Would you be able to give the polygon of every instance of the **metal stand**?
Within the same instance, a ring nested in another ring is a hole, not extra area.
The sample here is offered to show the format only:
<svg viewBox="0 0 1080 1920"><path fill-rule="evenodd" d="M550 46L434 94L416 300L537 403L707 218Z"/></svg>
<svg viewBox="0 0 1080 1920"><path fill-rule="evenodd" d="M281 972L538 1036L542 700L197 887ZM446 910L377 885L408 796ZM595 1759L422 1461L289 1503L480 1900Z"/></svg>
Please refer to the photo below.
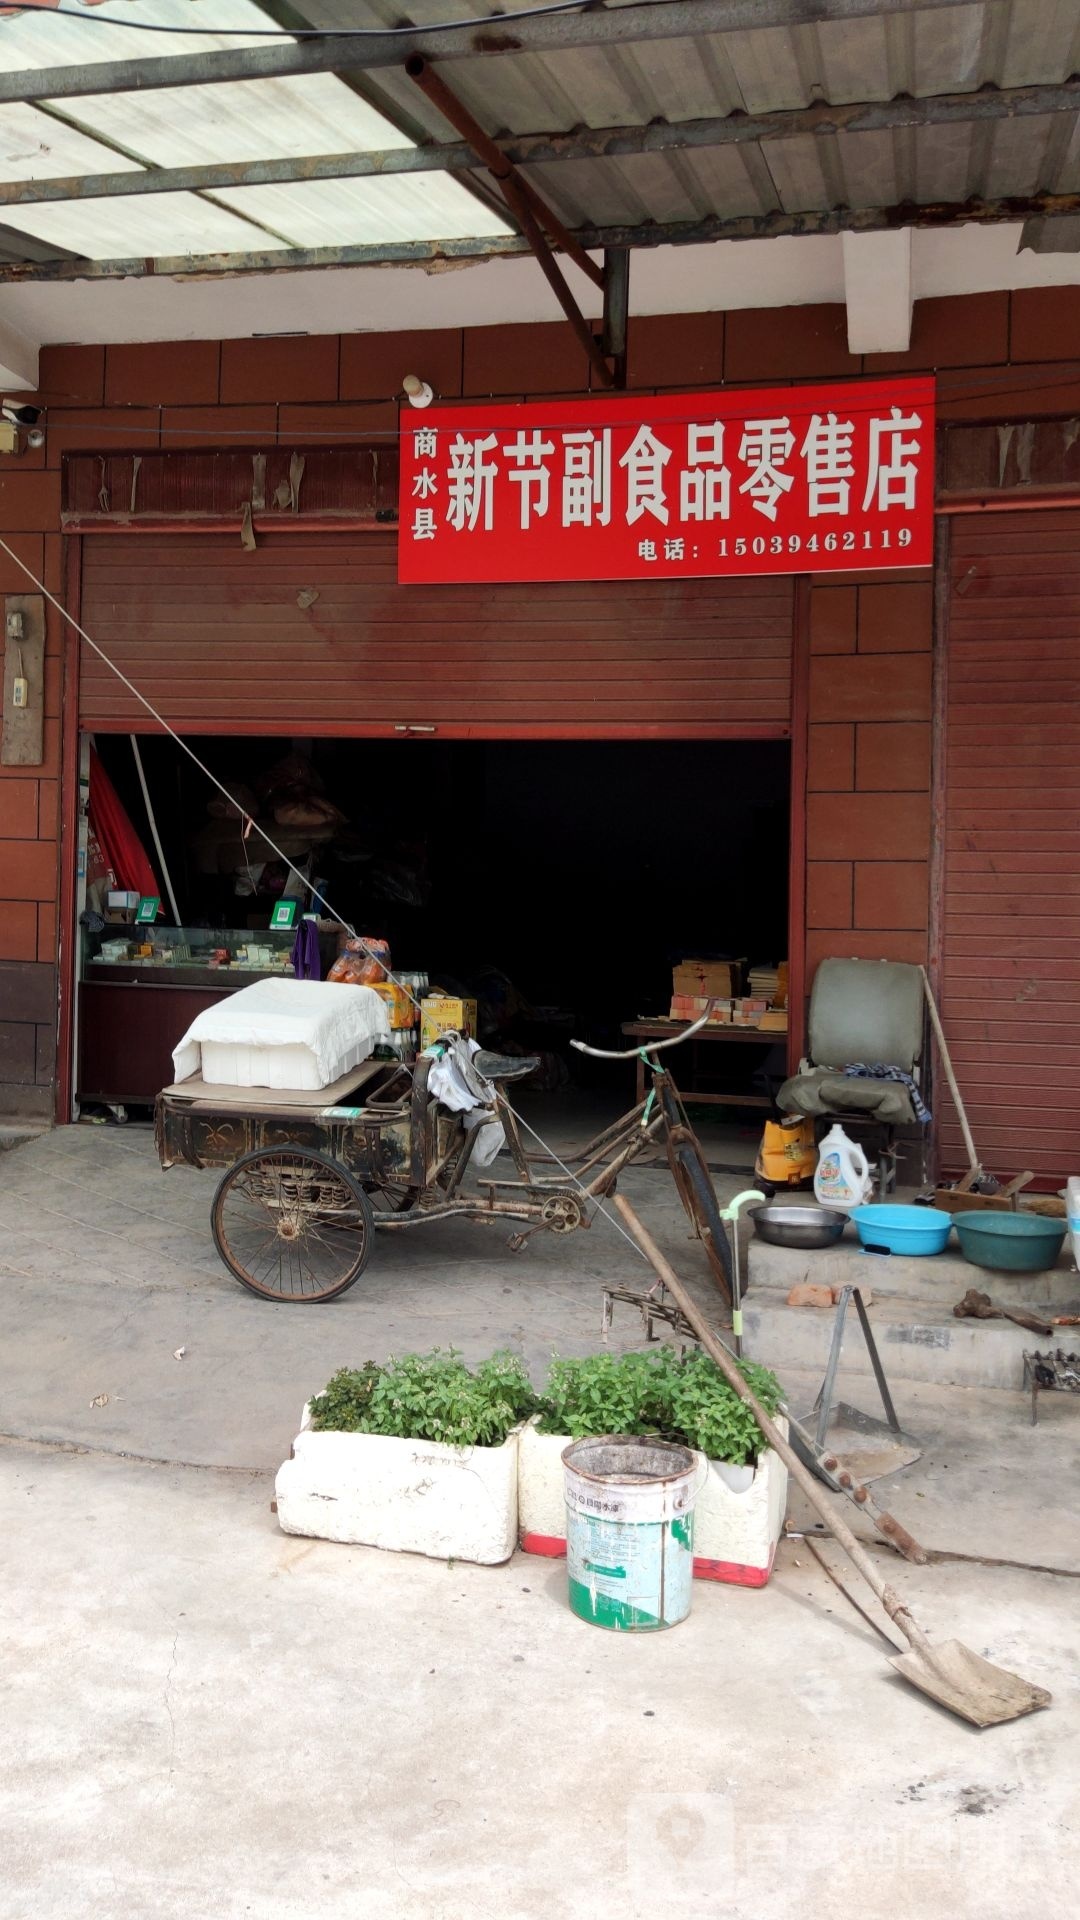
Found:
<svg viewBox="0 0 1080 1920"><path fill-rule="evenodd" d="M1044 1353L1025 1350L1023 1354L1024 1381L1031 1391L1031 1425L1038 1424L1038 1394L1047 1391L1062 1391L1075 1394L1080 1393L1080 1353L1065 1353L1061 1348Z"/></svg>
<svg viewBox="0 0 1080 1920"><path fill-rule="evenodd" d="M900 1426L861 1293L857 1287L844 1285L837 1300L831 1344L824 1379L811 1408L800 1423L804 1430L814 1427L805 1464L832 1485L838 1468L865 1481L895 1472L919 1459L922 1448ZM885 1422L841 1401L834 1404L833 1395L840 1361L848 1307L853 1300L885 1414ZM830 1423L835 1419L839 1429L828 1438ZM798 1428L793 1431L793 1443L799 1446ZM823 1470L828 1460L831 1471Z"/></svg>
<svg viewBox="0 0 1080 1920"><path fill-rule="evenodd" d="M910 1533L888 1510L880 1506L864 1481L896 1471L919 1458L921 1450L901 1431L858 1289L843 1288L825 1380L805 1424L785 1408L791 1444L802 1463L835 1492L844 1496L876 1525L884 1539L903 1556L919 1564L926 1563L927 1553ZM853 1294L890 1426L841 1404L835 1409L857 1440L867 1433L886 1437L887 1443L863 1452L826 1449L823 1441L829 1423L831 1394L837 1371L848 1297ZM610 1328L615 1302L632 1306L639 1311L648 1341L656 1340L655 1323L666 1325L680 1342L702 1345L701 1334L670 1294L661 1278L645 1293L623 1288L604 1288L601 1328L605 1339ZM816 1436L809 1428L816 1415Z"/></svg>
<svg viewBox="0 0 1080 1920"><path fill-rule="evenodd" d="M696 1343L697 1337L692 1327L669 1297L661 1282L644 1294L632 1289L616 1288L604 1288L602 1298L601 1333L605 1340L612 1324L614 1306L616 1302L634 1307L640 1313L646 1341L652 1343L658 1339L655 1329L657 1321L670 1328L685 1349L686 1344Z"/></svg>

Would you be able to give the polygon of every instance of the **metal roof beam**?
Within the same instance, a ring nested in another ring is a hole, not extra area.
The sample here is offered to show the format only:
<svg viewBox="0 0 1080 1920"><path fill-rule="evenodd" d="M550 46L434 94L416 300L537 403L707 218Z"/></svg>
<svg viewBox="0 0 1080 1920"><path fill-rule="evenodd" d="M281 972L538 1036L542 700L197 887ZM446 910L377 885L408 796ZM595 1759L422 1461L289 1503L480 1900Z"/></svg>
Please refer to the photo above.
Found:
<svg viewBox="0 0 1080 1920"><path fill-rule="evenodd" d="M563 248L583 273L603 288L603 272L578 246L575 238L531 186L518 173L516 168L434 69L420 57L414 57L405 66L408 76L434 105L448 123L462 136L477 158L491 173L515 214L521 220L520 202L527 202L533 217L553 241Z"/></svg>
<svg viewBox="0 0 1080 1920"><path fill-rule="evenodd" d="M1080 194L1040 194L983 201L949 202L861 209L842 207L821 211L777 212L728 218L713 216L686 222L578 229L577 244L590 251L617 248L637 249L771 238L958 226L966 224L1020 223L1035 217L1080 216ZM221 279L229 276L372 266L414 265L437 270L441 263L530 255L530 244L520 234L456 239L174 257L97 260L61 259L0 263L0 284L140 278Z"/></svg>
<svg viewBox="0 0 1080 1920"><path fill-rule="evenodd" d="M521 135L490 143L513 166L658 154L782 140L809 134L817 137L1080 112L1080 79L1059 84L835 106L818 103L806 108L758 114L740 113L673 124L667 123ZM172 192L207 190L430 172L466 173L479 167L477 155L467 142L427 146L291 157L0 183L0 207Z"/></svg>
<svg viewBox="0 0 1080 1920"><path fill-rule="evenodd" d="M28 69L0 74L0 104L79 97L326 72L368 71L401 66L411 54L436 62L490 55L574 51L730 32L846 21L857 17L897 15L897 0L639 0L639 4L519 19L511 13L484 27L415 28L403 34L376 30L361 37L345 34L234 49L129 60L90 62L80 66ZM918 0L918 11L970 4L970 0Z"/></svg>
<svg viewBox="0 0 1080 1920"><path fill-rule="evenodd" d="M604 270L596 265L545 201L505 156L435 69L417 55L407 62L406 73L486 165L530 246L579 343L583 346L601 386L612 386L615 379L599 341L582 312L551 248L555 242L585 275L603 290L605 282Z"/></svg>

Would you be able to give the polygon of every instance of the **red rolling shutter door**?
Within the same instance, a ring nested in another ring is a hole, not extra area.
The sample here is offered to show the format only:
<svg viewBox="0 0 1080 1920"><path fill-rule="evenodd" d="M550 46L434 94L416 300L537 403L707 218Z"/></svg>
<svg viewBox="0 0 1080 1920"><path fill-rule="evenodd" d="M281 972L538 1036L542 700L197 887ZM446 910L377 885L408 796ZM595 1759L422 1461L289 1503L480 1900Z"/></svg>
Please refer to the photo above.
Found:
<svg viewBox="0 0 1080 1920"><path fill-rule="evenodd" d="M521 732L571 737L684 737L784 735L790 724L793 583L791 578L405 588L396 584L396 535L311 531L261 536L255 552L244 551L235 535L109 534L84 538L82 617L86 629L175 728L185 732L387 734L407 725L434 726L443 737L496 737ZM93 652L83 647L79 709L84 727L147 730L147 716Z"/></svg>
<svg viewBox="0 0 1080 1920"><path fill-rule="evenodd" d="M1080 1170L1080 511L967 515L954 520L951 552L946 711L945 873L942 957L943 1018L977 1148L985 1163L998 1175L1032 1168L1044 1186ZM942 1096L944 1160L950 1170L967 1164L955 1115Z"/></svg>

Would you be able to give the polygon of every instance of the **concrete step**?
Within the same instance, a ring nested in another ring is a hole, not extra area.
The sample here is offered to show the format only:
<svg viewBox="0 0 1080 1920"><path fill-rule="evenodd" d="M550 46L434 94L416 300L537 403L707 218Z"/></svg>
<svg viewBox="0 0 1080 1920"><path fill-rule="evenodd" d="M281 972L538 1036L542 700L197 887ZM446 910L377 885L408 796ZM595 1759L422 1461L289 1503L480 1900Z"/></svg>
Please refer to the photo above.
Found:
<svg viewBox="0 0 1080 1920"><path fill-rule="evenodd" d="M32 1120L22 1121L5 1121L0 1124L0 1153L19 1147L37 1138L42 1134L50 1130L50 1123Z"/></svg>
<svg viewBox="0 0 1080 1920"><path fill-rule="evenodd" d="M927 1257L873 1254L862 1251L853 1227L848 1226L842 1239L833 1248L803 1251L772 1246L754 1237L747 1243L746 1268L748 1285L760 1293L771 1291L786 1295L793 1285L806 1281L835 1287L846 1284L869 1288L875 1299L902 1299L949 1311L971 1287L989 1294L995 1305L1030 1307L1035 1313L1080 1311L1080 1276L1074 1268L1069 1239L1056 1266L1044 1272L1023 1274L989 1271L967 1261L953 1241L943 1254Z"/></svg>
<svg viewBox="0 0 1080 1920"><path fill-rule="evenodd" d="M949 1307L892 1294L878 1296L867 1312L888 1381L922 1381L944 1386L1023 1390L1023 1351L1051 1346L1080 1351L1080 1328L1055 1329L1052 1338L1041 1337L1005 1321L957 1320ZM795 1369L823 1377L832 1336L834 1313L821 1308L788 1308L782 1292L755 1284L748 1287L743 1306L744 1344L747 1355L776 1369L782 1376ZM875 1393L870 1360L856 1315L849 1310L842 1351L844 1373L869 1377L871 1396Z"/></svg>

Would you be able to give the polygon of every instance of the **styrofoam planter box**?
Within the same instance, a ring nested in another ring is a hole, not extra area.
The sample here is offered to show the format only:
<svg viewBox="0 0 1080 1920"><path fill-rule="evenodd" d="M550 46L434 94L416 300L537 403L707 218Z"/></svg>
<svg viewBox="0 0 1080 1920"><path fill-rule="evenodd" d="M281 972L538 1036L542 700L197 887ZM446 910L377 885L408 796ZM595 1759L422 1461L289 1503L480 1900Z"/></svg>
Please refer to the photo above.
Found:
<svg viewBox="0 0 1080 1920"><path fill-rule="evenodd" d="M516 1545L518 1517L517 1484L518 1432L513 1432L502 1446L461 1448L428 1441L354 1433L311 1430L308 1405L289 1460L278 1470L275 1487L279 1525L287 1533L493 1565L509 1559Z"/></svg>
<svg viewBox="0 0 1080 1920"><path fill-rule="evenodd" d="M724 1463L707 1461L708 1470L697 1495L694 1512L695 1576L753 1587L765 1585L770 1577L786 1511L788 1470L774 1450L767 1448L760 1456L748 1486L737 1492L727 1483L725 1472L741 1475L742 1470L725 1469ZM786 1439L788 1423L778 1416L777 1424Z"/></svg>
<svg viewBox="0 0 1080 1920"><path fill-rule="evenodd" d="M747 1486L736 1492L724 1476L745 1477L743 1470L727 1468L722 1462L703 1462L707 1470L697 1493L694 1512L694 1576L748 1586L763 1586L770 1577L786 1509L788 1473L783 1463L770 1447L761 1456ZM519 1540L524 1551L552 1556L566 1553L562 1450L571 1443L568 1437L539 1434L531 1421L521 1432L518 1457ZM778 1417L777 1424L786 1437L787 1422Z"/></svg>

